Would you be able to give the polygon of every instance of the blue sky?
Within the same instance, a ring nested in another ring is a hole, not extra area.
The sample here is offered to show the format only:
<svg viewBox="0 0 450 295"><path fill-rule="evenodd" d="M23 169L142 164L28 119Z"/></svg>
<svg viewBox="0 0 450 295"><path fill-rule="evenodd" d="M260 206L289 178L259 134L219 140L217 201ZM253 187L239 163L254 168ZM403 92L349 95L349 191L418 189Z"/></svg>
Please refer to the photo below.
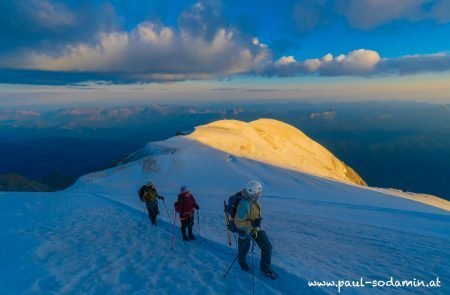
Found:
<svg viewBox="0 0 450 295"><path fill-rule="evenodd" d="M83 94L92 101L108 101L108 97L132 97L138 101L149 100L153 98L187 100L200 98L222 100L271 99L404 99L449 102L450 60L450 0L352 0L224 1L116 0L112 1L64 0L5 0L0 3L0 105L28 104L23 98L32 96L35 103L54 103L77 102ZM59 99L50 100L56 93ZM253 91L233 91L237 89L245 89Z"/></svg>

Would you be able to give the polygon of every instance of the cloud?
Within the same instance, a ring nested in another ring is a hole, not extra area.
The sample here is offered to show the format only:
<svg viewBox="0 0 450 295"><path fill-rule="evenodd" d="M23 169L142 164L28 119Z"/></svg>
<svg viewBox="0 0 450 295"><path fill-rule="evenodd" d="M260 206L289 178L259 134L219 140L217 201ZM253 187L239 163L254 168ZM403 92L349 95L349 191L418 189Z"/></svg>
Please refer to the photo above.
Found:
<svg viewBox="0 0 450 295"><path fill-rule="evenodd" d="M439 54L416 55L405 56L398 58L394 58L384 59L377 64L376 71L380 73L406 75L423 73L432 72L445 72L450 70L450 54L446 53L437 53Z"/></svg>
<svg viewBox="0 0 450 295"><path fill-rule="evenodd" d="M250 70L264 60L270 57L268 50L259 44L253 44L249 39L248 43L238 37L234 31L223 28L218 30L209 42L204 39L184 32L180 32L168 27L159 27L152 23L147 22L141 24L131 32L117 32L100 35L98 43L93 45L85 44L74 46L69 46L58 56L42 53L26 52L21 56L15 59L9 58L3 62L3 66L17 69L74 72L108 72L122 75L126 74L142 81L163 80L178 80L190 78L204 78L242 73Z"/></svg>
<svg viewBox="0 0 450 295"><path fill-rule="evenodd" d="M250 35L227 23L224 18L220 1L200 1L183 10L172 24L164 24L161 20L149 19L137 23L127 29L120 25L120 18L110 4L96 4L95 9L91 6L92 1L82 0L71 2L60 2L48 0L14 1L6 0L0 3L0 42L0 62L0 83L61 84L71 84L88 81L105 81L109 83L164 82L198 79L222 78L237 75L254 75L286 77L299 75L346 76L404 75L428 72L441 72L450 70L449 54L443 54L406 56L395 58L382 58L378 52L368 49L360 49L336 56L329 54L321 57L302 60L293 55L283 56L274 61L272 50L255 36ZM297 8L296 12L311 8L313 20L305 20L312 26L320 24L319 20L328 15L319 11L330 6L339 4L339 11L345 14L354 25L366 28L402 16L414 19L423 12L421 4L428 3L428 16L433 15L442 22L447 21L447 14L441 10L438 16L437 8L448 9L450 5L438 0L418 0L404 1L368 0L326 0L308 1L299 1L303 8ZM371 14L363 18L351 9L371 9L372 13L361 11L361 15ZM7 16L4 9L8 9L13 16ZM7 43L8 36L14 36L11 40ZM363 7L361 2L369 6Z"/></svg>
<svg viewBox="0 0 450 295"><path fill-rule="evenodd" d="M371 50L359 49L348 53L347 55L342 54L334 58L330 53L326 55L319 60L306 60L305 63L309 70L318 72L322 75L326 75L330 76L337 75L364 75L372 71L381 58L377 52Z"/></svg>
<svg viewBox="0 0 450 295"><path fill-rule="evenodd" d="M76 16L62 3L55 3L44 0L31 0L27 2L21 1L16 2L17 6L21 9L28 18L31 19L34 24L53 30L59 30L61 27L72 26L75 24Z"/></svg>
<svg viewBox="0 0 450 295"><path fill-rule="evenodd" d="M181 14L177 27L165 26L159 23L148 21L140 23L131 32L121 31L102 32L97 35L96 42L68 43L57 52L44 50L28 49L0 56L0 67L4 68L28 71L69 72L87 73L90 78L93 73L105 73L107 77L116 75L117 79L123 81L125 76L127 80L142 81L172 81L190 79L205 79L249 72L272 58L271 54L266 45L260 43L257 38L247 36L232 28L226 27L220 19L220 14L215 7L197 3L188 10Z"/></svg>
<svg viewBox="0 0 450 295"><path fill-rule="evenodd" d="M307 32L319 26L324 25L342 16L352 27L363 30L369 30L397 20L405 20L413 22L424 20L433 20L439 23L445 23L450 21L450 4L448 0L300 0L295 3L293 16L298 28L300 32Z"/></svg>
<svg viewBox="0 0 450 295"><path fill-rule="evenodd" d="M91 81L95 81L96 84L106 84L129 83L133 83L136 81L125 75L123 76L119 76L115 73L83 72L74 72L54 71L36 70L4 69L0 69L0 82L6 84L19 84L42 85L77 85L82 82Z"/></svg>
<svg viewBox="0 0 450 295"><path fill-rule="evenodd" d="M311 30L321 25L327 24L334 15L333 8L334 4L334 0L303 0L298 2L294 7L293 12L294 19L297 27L300 32L306 32Z"/></svg>
<svg viewBox="0 0 450 295"><path fill-rule="evenodd" d="M450 22L450 1L440 1L434 5L431 12L435 19L439 23L446 23Z"/></svg>
<svg viewBox="0 0 450 295"><path fill-rule="evenodd" d="M287 66L291 64L296 63L296 61L294 57L292 56L284 56L282 57L276 61L275 60L274 66L276 67L280 67Z"/></svg>
<svg viewBox="0 0 450 295"><path fill-rule="evenodd" d="M393 1L389 0L337 0L338 9L346 18L353 27L361 29L371 29L398 19L406 19L412 21L418 20L425 17L421 6L430 0L397 0Z"/></svg>
<svg viewBox="0 0 450 295"><path fill-rule="evenodd" d="M54 53L59 51L63 47L70 43L77 43L84 42L86 43L95 42L96 36L100 33L110 32L118 29L120 21L113 7L107 3L96 3L92 1L85 0L71 1L37 0L2 0L0 3L0 55L15 52L22 48L32 48L35 50L45 50L50 53Z"/></svg>
<svg viewBox="0 0 450 295"><path fill-rule="evenodd" d="M372 72L381 59L378 53L372 50L360 49L334 57L332 54L328 54L320 58L308 59L304 61L298 61L292 56L284 56L265 68L261 74L265 75L292 76L302 74L306 75L315 74L326 76L353 75L365 75Z"/></svg>
<svg viewBox="0 0 450 295"><path fill-rule="evenodd" d="M450 55L446 53L442 53L425 55L417 55L405 56L397 58L381 58L378 52L366 49L358 49L345 54L335 56L328 54L320 58L308 59L302 61L298 61L292 56L284 56L267 66L255 74L266 76L276 76L283 77L301 75L340 76L362 76L367 77L385 75L406 75L430 72L439 72L450 71Z"/></svg>

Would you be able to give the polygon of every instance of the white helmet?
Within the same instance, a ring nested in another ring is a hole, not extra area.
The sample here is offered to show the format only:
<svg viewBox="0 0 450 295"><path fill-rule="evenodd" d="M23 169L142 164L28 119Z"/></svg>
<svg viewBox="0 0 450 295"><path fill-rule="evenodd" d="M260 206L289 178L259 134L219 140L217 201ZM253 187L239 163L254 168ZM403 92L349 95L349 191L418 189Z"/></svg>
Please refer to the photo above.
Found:
<svg viewBox="0 0 450 295"><path fill-rule="evenodd" d="M248 182L245 188L245 193L253 199L254 199L258 198L262 191L262 185L257 181L252 181Z"/></svg>

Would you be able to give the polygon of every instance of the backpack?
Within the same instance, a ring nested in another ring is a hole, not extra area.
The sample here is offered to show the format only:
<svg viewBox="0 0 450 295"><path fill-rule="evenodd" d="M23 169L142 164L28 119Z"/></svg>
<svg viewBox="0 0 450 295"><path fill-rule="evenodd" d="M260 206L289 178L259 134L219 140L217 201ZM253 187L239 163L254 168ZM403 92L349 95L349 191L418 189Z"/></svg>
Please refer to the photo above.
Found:
<svg viewBox="0 0 450 295"><path fill-rule="evenodd" d="M239 203L242 198L243 197L241 192L239 192L229 197L227 206L226 207L226 211L229 216L233 219L235 218L237 210Z"/></svg>
<svg viewBox="0 0 450 295"><path fill-rule="evenodd" d="M238 207L241 200L245 198L242 191L239 192L229 197L228 202L226 206L226 214L227 214L231 217L228 223L228 227L232 233L245 234L245 231L240 230L236 225L234 221L236 216ZM253 201L250 201L250 206L254 206L253 205L256 201L257 200Z"/></svg>
<svg viewBox="0 0 450 295"><path fill-rule="evenodd" d="M146 187L146 185L143 185L137 192L139 196L141 202L145 201L143 200L144 194Z"/></svg>
<svg viewBox="0 0 450 295"><path fill-rule="evenodd" d="M156 192L154 189L150 189L147 185L143 185L138 192L139 197L142 202L151 201L157 200L156 199Z"/></svg>

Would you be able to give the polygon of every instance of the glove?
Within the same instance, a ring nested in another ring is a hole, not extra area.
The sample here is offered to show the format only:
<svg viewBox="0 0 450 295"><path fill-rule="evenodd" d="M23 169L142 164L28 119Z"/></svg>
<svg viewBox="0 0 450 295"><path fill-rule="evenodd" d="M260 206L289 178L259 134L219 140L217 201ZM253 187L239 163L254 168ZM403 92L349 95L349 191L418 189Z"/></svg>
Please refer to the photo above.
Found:
<svg viewBox="0 0 450 295"><path fill-rule="evenodd" d="M256 240L258 236L258 229L254 228L253 229L251 233L251 236L254 237L252 238Z"/></svg>
<svg viewBox="0 0 450 295"><path fill-rule="evenodd" d="M251 223L254 228L259 228L261 225L261 220L263 219L259 218L254 220L251 222Z"/></svg>
<svg viewBox="0 0 450 295"><path fill-rule="evenodd" d="M196 205L193 207L197 210L199 210L199 206L197 205Z"/></svg>
<svg viewBox="0 0 450 295"><path fill-rule="evenodd" d="M159 199L164 200L164 197L163 196L159 196Z"/></svg>
<svg viewBox="0 0 450 295"><path fill-rule="evenodd" d="M244 236L248 234L249 233L244 230L239 229L236 225L235 226L234 220L229 220L229 224L228 222L227 226L231 232L236 233L240 235Z"/></svg>

